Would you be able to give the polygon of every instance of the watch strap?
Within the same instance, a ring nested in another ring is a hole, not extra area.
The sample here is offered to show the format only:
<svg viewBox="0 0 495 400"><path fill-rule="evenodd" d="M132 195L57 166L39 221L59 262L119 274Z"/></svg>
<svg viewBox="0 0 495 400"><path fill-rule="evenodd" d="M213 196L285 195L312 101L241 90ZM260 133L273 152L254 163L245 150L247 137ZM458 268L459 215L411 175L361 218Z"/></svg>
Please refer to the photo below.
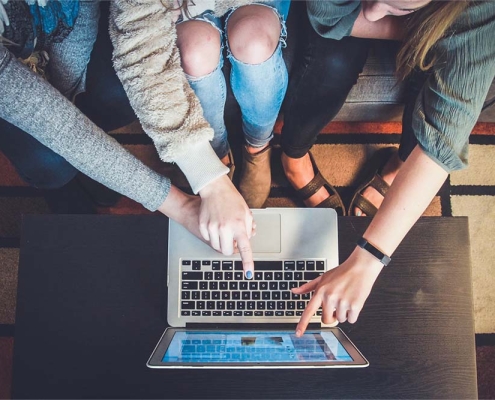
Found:
<svg viewBox="0 0 495 400"><path fill-rule="evenodd" d="M380 261L384 266L386 266L390 263L391 259L390 257L386 255L363 237L362 237L357 241L357 245L367 251Z"/></svg>

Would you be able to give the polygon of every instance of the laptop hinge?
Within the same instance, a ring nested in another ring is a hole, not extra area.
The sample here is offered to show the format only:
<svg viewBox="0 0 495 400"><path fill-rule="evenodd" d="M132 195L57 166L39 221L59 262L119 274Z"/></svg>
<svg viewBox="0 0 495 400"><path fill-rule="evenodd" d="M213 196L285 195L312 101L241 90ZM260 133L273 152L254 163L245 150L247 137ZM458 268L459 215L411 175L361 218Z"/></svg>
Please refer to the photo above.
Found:
<svg viewBox="0 0 495 400"><path fill-rule="evenodd" d="M296 324L292 323L265 323L261 324L257 323L186 323L186 328L193 329L237 329L260 330L275 330L279 329L286 330L295 330ZM312 330L317 329L321 329L321 323L310 323L307 328Z"/></svg>

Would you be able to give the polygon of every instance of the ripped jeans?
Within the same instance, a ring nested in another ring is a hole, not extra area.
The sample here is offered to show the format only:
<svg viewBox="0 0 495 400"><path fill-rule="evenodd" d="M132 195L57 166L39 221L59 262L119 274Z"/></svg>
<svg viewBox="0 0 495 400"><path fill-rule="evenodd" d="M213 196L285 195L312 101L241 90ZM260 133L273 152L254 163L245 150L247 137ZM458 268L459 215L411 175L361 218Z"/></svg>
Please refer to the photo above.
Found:
<svg viewBox="0 0 495 400"><path fill-rule="evenodd" d="M226 81L222 69L224 61L222 50L225 42L227 49L227 57L231 65L230 82L233 93L240 107L242 115L242 125L245 142L251 147L263 147L273 138L273 130L288 84L288 72L282 56L282 47L285 47L286 30L285 23L289 10L290 0L277 0L258 4L267 6L273 9L279 17L281 25L281 31L279 43L274 53L269 59L259 64L246 64L236 59L230 51L226 32L230 15L236 10L230 10L226 17L225 26L222 30L221 19L208 10L194 19L205 21L216 27L220 33L222 45L219 63L213 72L203 77L196 77L186 76L191 87L199 98L205 118L214 130L214 136L211 142L212 146L219 158L223 158L229 152L230 148L227 138L227 131L224 121L224 110L227 93Z"/></svg>

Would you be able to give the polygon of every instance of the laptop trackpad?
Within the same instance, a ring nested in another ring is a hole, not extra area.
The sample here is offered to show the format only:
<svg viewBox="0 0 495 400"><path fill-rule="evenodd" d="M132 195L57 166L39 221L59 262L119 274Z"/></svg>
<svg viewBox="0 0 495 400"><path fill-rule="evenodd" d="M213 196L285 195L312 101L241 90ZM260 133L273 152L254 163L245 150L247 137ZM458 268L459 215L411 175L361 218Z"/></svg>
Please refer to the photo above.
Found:
<svg viewBox="0 0 495 400"><path fill-rule="evenodd" d="M281 218L280 214L262 214L257 214L254 216L256 224L256 235L251 240L252 249L254 253L281 253Z"/></svg>

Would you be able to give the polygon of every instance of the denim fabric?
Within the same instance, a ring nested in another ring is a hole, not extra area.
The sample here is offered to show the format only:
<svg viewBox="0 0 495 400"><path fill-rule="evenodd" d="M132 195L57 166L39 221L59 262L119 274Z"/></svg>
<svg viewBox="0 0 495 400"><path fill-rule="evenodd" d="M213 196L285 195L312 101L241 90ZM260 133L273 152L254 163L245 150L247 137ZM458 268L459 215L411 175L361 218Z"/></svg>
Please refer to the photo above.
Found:
<svg viewBox="0 0 495 400"><path fill-rule="evenodd" d="M206 12L197 18L213 25L219 30L222 43L218 66L214 71L204 77L195 77L187 76L190 86L195 92L200 101L205 118L214 130L214 137L211 143L217 155L222 158L228 153L230 148L227 139L227 132L223 117L227 91L225 79L222 71L223 61L223 44L227 42L227 57L232 66L230 80L233 93L241 109L244 133L247 144L254 147L261 147L270 141L273 136L272 131L286 91L288 82L288 73L282 55L282 48L285 44L286 29L285 24L291 1L283 0L278 0L262 4L274 9L281 21L281 29L280 42L274 54L266 61L257 65L250 65L239 61L234 58L228 49L228 39L226 35L229 17L235 9L230 10L226 16L225 28L221 29L221 19L210 12Z"/></svg>
<svg viewBox="0 0 495 400"><path fill-rule="evenodd" d="M27 183L40 189L53 189L62 187L74 178L78 171L62 157L19 128L0 118L0 149L11 162L14 166L20 177Z"/></svg>
<svg viewBox="0 0 495 400"><path fill-rule="evenodd" d="M79 14L73 30L62 42L49 45L46 49L50 57L48 71L50 83L66 97L71 100L85 88L86 70L96 36L99 16L99 1L85 1L80 4ZM20 176L29 184L38 188L47 189L59 188L67 183L77 175L77 170L62 157L16 126L0 118L0 148L15 167ZM34 114L39 110L31 110Z"/></svg>

